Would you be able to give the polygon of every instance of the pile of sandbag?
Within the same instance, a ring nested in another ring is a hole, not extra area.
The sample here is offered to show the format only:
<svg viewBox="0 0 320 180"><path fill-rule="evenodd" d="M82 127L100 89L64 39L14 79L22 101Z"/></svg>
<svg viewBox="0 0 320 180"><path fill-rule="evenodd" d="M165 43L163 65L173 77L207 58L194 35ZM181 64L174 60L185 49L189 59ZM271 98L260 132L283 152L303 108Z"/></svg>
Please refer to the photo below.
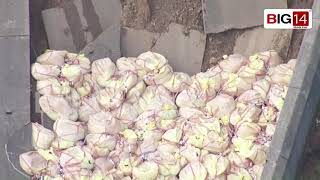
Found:
<svg viewBox="0 0 320 180"><path fill-rule="evenodd" d="M20 164L25 172L35 177L43 177L47 180L106 180L117 179L128 180L132 179L143 180L203 180L207 179L234 180L255 180L260 178L266 159L266 154L276 127L279 113L283 105L296 60L291 60L284 65L276 52L272 51L258 53L248 58L238 55L224 56L224 60L207 71L191 76L181 72L174 72L166 58L159 54L151 52L144 53L135 58L120 58L114 63L108 58L96 60L92 64L85 56L62 51L49 50L37 58L37 62L32 67L32 75L37 81L37 91L42 95L39 100L40 107L54 122L53 130L48 129L37 123L33 123L32 139L35 150L20 155Z"/></svg>

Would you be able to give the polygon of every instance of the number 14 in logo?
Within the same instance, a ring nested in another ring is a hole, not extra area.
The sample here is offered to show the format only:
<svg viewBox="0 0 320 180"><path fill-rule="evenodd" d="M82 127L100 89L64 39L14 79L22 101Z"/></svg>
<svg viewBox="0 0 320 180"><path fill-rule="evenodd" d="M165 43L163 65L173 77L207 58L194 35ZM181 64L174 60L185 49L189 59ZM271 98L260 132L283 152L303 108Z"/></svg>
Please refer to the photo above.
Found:
<svg viewBox="0 0 320 180"><path fill-rule="evenodd" d="M293 14L293 26L309 26L309 13L305 11L294 11Z"/></svg>

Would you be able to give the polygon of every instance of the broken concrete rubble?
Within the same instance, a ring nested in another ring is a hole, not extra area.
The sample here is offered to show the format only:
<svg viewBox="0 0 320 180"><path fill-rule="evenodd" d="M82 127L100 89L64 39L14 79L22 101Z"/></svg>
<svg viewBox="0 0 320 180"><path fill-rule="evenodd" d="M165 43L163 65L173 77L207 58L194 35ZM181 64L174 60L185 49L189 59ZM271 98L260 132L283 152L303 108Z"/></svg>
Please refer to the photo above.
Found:
<svg viewBox="0 0 320 180"><path fill-rule="evenodd" d="M121 15L122 10L120 0L92 0L92 5L96 14L98 18L98 20L101 25L102 30L104 30L109 27L113 25L120 25L120 21ZM88 3L91 1L84 1L82 0L82 2L86 2Z"/></svg>
<svg viewBox="0 0 320 180"><path fill-rule="evenodd" d="M249 56L257 52L266 51L272 49L278 52L281 57L285 59L286 59L291 39L292 31L293 30L275 30L265 29L262 27L258 27L248 30L246 30L242 35L237 38L235 44L234 49L234 53L237 53L242 54L246 56Z"/></svg>
<svg viewBox="0 0 320 180"><path fill-rule="evenodd" d="M271 8L280 8L284 9L287 8L287 1L271 0L243 0L239 1L229 0L202 0L204 28L206 33L215 33L222 32L229 29L235 29L244 28L262 25L263 23L263 15L264 9Z"/></svg>
<svg viewBox="0 0 320 180"><path fill-rule="evenodd" d="M67 21L66 16L62 8L51 8L53 9L49 9L42 11L42 16L44 24L46 31L48 41L50 49L61 50L67 50L71 52L76 52L76 47L73 41L73 38ZM58 19L59 23L56 23Z"/></svg>
<svg viewBox="0 0 320 180"><path fill-rule="evenodd" d="M95 39L106 29L112 26L120 26L121 9L121 5L119 0L95 0L89 1L76 0L72 1L66 1L62 3L62 8L56 8L44 10L42 14L49 43L49 47L52 49L64 49L73 52L78 52L84 48L87 44Z"/></svg>

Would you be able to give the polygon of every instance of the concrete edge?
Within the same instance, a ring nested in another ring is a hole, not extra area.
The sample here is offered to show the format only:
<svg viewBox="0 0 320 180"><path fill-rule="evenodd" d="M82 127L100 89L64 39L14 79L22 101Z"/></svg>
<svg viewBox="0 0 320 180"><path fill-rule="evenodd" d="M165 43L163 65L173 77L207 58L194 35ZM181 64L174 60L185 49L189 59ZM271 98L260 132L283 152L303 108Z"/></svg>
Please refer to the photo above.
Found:
<svg viewBox="0 0 320 180"><path fill-rule="evenodd" d="M320 98L319 92L320 86L320 49L318 48L320 45L320 33L319 31L320 21L313 18L313 27L314 29L306 31L298 56L298 60L292 80L287 95L285 104L280 114L279 122L270 147L268 154L267 162L264 168L261 180L281 180L279 179L291 180L296 179L297 173L301 164L301 160L303 156L304 149L311 125L317 112ZM315 0L314 2L313 11L314 17L319 17L320 13L320 9L316 6L320 3L320 0Z"/></svg>

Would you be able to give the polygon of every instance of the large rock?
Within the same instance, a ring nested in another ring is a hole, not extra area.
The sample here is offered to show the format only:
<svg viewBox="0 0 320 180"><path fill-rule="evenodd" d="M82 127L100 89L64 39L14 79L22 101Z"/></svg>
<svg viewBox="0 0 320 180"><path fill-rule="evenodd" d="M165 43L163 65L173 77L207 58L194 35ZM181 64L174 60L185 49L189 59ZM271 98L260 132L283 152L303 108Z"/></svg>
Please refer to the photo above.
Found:
<svg viewBox="0 0 320 180"><path fill-rule="evenodd" d="M234 49L234 53L238 53L247 56L249 56L257 52L263 51L270 50L270 49L275 50L279 53L282 58L286 59L289 47L291 40L292 30L275 30L265 29L262 27L258 27L248 30L246 30L242 35L237 38L235 44Z"/></svg>
<svg viewBox="0 0 320 180"><path fill-rule="evenodd" d="M61 8L51 8L53 9L48 9L43 11L42 14L44 24L46 31L48 41L50 49L61 50L67 50L71 52L76 52L77 50L76 46L74 43L70 28L67 21L66 16L63 9Z"/></svg>
<svg viewBox="0 0 320 180"><path fill-rule="evenodd" d="M129 57L136 57L140 54L147 51L151 50L151 49L154 45L154 44L160 36L161 35L157 33L153 33L145 30L137 30L130 28L122 28L121 37L121 50L122 56Z"/></svg>
<svg viewBox="0 0 320 180"><path fill-rule="evenodd" d="M264 9L271 8L280 8L284 9L287 8L287 1L279 0L202 0L203 4L203 14L204 28L206 33L216 33L224 31L229 29L240 28L244 28L256 26L263 24L263 15Z"/></svg>
<svg viewBox="0 0 320 180"><path fill-rule="evenodd" d="M190 30L189 32L185 32L183 25L173 24L169 24L169 32L162 34L156 42L154 47L153 47L152 51L157 52L164 55L168 60L171 66L173 67L174 71L180 71L188 73L192 75L201 71L201 67L203 59L206 42L206 35L198 31L194 30Z"/></svg>

